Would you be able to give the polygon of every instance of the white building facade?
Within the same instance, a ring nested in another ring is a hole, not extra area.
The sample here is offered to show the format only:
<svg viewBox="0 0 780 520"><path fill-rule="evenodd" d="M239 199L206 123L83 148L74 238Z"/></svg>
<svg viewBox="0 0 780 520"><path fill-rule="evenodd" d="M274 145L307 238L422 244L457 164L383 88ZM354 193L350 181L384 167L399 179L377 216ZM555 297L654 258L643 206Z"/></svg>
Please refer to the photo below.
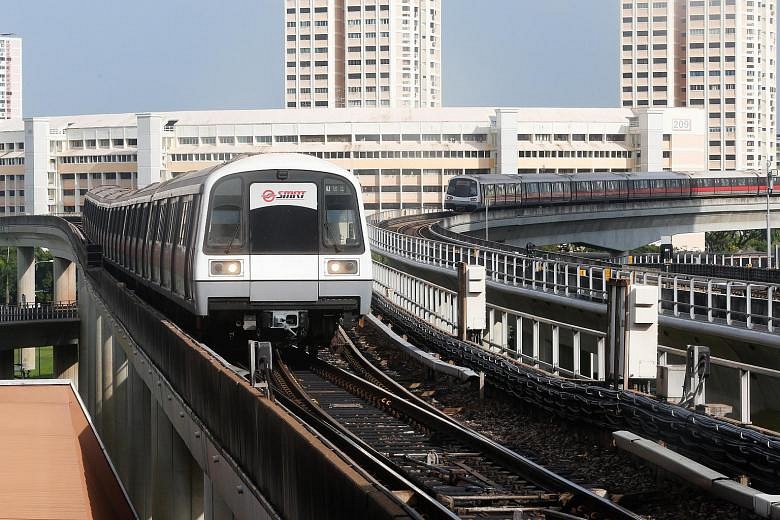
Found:
<svg viewBox="0 0 780 520"><path fill-rule="evenodd" d="M776 0L681 0L653 1L619 0L621 23L621 98L623 107L701 107L707 114L708 137L707 170L763 170L775 161L776 108Z"/></svg>
<svg viewBox="0 0 780 520"><path fill-rule="evenodd" d="M0 34L0 119L22 119L22 39L12 34Z"/></svg>
<svg viewBox="0 0 780 520"><path fill-rule="evenodd" d="M0 121L0 215L80 212L88 189L101 185L141 186L221 163L246 153L295 152L316 155L352 171L359 179L368 211L402 208L442 208L444 187L452 176L460 174L538 172L583 173L602 171L700 171L705 169L706 128L703 110L686 108L647 109L479 108L397 109L250 110L66 116Z"/></svg>
<svg viewBox="0 0 780 520"><path fill-rule="evenodd" d="M286 108L347 107L441 107L441 0L285 0L285 44L284 65L285 104Z"/></svg>

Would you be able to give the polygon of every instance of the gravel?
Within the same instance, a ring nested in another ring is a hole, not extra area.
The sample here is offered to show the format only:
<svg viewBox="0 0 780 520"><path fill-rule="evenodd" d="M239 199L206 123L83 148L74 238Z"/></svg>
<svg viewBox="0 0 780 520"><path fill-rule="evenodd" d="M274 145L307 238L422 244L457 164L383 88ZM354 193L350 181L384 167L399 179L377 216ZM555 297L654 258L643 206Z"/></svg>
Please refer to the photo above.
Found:
<svg viewBox="0 0 780 520"><path fill-rule="evenodd" d="M430 378L427 370L408 358L387 340L383 333L368 324L364 329L354 330L359 348L377 366L415 393L459 421L543 465L585 486L604 489L611 498L630 510L651 519L708 519L759 518L730 503L711 496L682 482L659 476L654 469L611 447L609 434L578 423L544 415L544 411L521 405L517 400L487 387L485 399L480 402L477 388L470 384L461 384L441 377Z"/></svg>

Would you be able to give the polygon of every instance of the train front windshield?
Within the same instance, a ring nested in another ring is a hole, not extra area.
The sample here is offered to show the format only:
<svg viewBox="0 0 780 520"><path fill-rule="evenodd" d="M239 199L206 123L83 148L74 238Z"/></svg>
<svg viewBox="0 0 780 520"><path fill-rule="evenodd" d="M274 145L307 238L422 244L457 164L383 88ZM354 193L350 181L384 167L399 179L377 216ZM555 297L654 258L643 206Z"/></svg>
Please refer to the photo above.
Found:
<svg viewBox="0 0 780 520"><path fill-rule="evenodd" d="M220 254L306 254L363 253L364 247L357 195L352 184L336 176L318 172L289 172L289 178L282 182L264 172L243 174L224 180L215 187L211 205L209 229L205 251Z"/></svg>
<svg viewBox="0 0 780 520"><path fill-rule="evenodd" d="M449 182L447 194L454 197L463 198L477 197L478 195L477 182L472 179L454 179Z"/></svg>

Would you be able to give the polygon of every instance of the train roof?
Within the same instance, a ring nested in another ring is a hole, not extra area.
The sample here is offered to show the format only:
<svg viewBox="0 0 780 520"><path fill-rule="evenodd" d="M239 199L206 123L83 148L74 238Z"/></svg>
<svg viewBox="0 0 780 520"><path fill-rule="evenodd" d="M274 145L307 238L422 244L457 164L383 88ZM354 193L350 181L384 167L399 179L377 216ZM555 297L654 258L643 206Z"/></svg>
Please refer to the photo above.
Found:
<svg viewBox="0 0 780 520"><path fill-rule="evenodd" d="M244 155L224 163L199 170L188 172L166 181L155 183L138 190L116 186L100 186L89 191L86 196L98 203L107 203L120 202L128 204L153 200L167 196L174 192L181 194L199 193L208 180L215 175L221 176L246 171L266 170L270 169L305 170L322 171L352 177L350 172L334 164L307 154L287 153L260 153L262 154Z"/></svg>

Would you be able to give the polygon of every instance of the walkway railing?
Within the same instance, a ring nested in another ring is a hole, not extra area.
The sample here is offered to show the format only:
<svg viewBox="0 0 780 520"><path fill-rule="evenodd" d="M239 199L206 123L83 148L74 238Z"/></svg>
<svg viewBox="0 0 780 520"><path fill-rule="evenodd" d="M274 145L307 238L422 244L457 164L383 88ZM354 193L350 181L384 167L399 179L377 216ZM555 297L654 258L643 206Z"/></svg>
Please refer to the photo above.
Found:
<svg viewBox="0 0 780 520"><path fill-rule="evenodd" d="M485 266L488 280L495 283L541 291L562 296L604 303L606 299L607 282L611 278L631 279L635 282L659 287L659 314L765 332L775 333L780 315L780 284L742 282L726 279L662 273L656 270L639 268L621 269L589 264L531 257L515 252L502 251L483 246L456 244L412 236L370 225L369 234L371 245L374 251L408 259L414 262L452 270L458 262L464 262ZM413 214L413 211L390 211L372 216L371 222Z"/></svg>
<svg viewBox="0 0 780 520"><path fill-rule="evenodd" d="M488 326L480 341L482 347L493 352L499 352L511 358L543 370L568 377L603 381L605 372L604 363L605 333L544 318L494 305L488 304L486 308ZM374 262L374 290L396 305L440 330L453 335L457 333L458 300L455 292L394 268Z"/></svg>
<svg viewBox="0 0 780 520"><path fill-rule="evenodd" d="M78 304L74 301L65 301L63 302L45 302L29 303L14 305L0 305L0 322L14 322L63 319L79 319Z"/></svg>

